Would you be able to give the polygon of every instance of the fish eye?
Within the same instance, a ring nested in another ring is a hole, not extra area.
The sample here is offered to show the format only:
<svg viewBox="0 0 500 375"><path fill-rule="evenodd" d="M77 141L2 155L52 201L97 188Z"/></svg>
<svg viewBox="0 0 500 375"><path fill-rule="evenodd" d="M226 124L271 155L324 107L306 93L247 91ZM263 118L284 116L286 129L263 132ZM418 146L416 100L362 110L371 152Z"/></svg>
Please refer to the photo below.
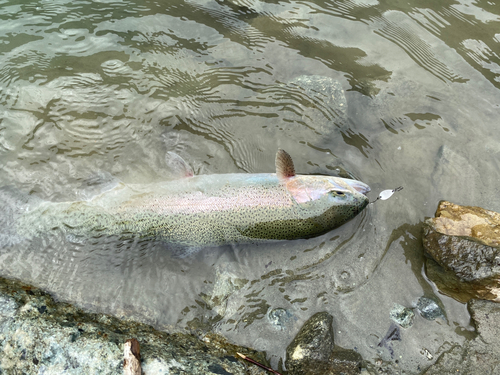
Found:
<svg viewBox="0 0 500 375"><path fill-rule="evenodd" d="M345 193L341 191L337 191L333 190L330 192L334 195L342 197L345 196Z"/></svg>

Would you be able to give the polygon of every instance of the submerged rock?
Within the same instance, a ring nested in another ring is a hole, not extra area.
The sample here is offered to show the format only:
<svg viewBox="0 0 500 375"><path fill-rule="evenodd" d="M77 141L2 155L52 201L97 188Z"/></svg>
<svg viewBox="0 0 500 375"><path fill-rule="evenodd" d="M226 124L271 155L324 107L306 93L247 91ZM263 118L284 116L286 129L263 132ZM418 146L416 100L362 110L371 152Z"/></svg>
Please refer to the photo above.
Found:
<svg viewBox="0 0 500 375"><path fill-rule="evenodd" d="M451 147L447 145L442 145L435 156L436 163L431 175L432 186L446 186L446 195L452 199L460 199L466 190L467 194L468 201L481 201L481 190L476 188L479 181L482 181L481 175L477 168L471 160L468 154L464 153L461 146L455 147ZM460 183L456 183L459 176L468 176L460 180ZM439 123L443 126L442 119ZM446 125L451 126L451 124Z"/></svg>
<svg viewBox="0 0 500 375"><path fill-rule="evenodd" d="M414 317L415 314L411 308L407 308L399 304L395 303L393 308L390 312L390 318L399 325L403 328L408 328L412 326Z"/></svg>
<svg viewBox="0 0 500 375"><path fill-rule="evenodd" d="M288 82L288 87L294 91L299 90L303 95L302 99L303 105L302 120L306 123L313 122L317 131L323 134L330 134L332 124L342 129L347 126L347 103L343 88L339 82L329 77L313 75L309 76L299 76Z"/></svg>
<svg viewBox="0 0 500 375"><path fill-rule="evenodd" d="M424 372L424 375L439 375L464 374L473 375L498 374L500 367L500 327L498 323L500 320L500 305L493 302L473 299L469 301L468 306L474 324L478 335L475 339L469 340L462 346L456 344L441 354L436 363Z"/></svg>
<svg viewBox="0 0 500 375"><path fill-rule="evenodd" d="M332 325L333 321L333 317L329 314L325 312L321 312L312 316L303 326L286 351L286 365L287 369L291 375L324 375L343 374L348 375L359 374L361 369L362 359L360 355L353 350L349 350L339 347L335 347L333 329Z"/></svg>
<svg viewBox="0 0 500 375"><path fill-rule="evenodd" d="M202 295L203 299L211 309L215 310L220 316L225 316L227 305L226 301L232 294L242 288L248 281L248 280L239 279L233 274L223 269L219 268L216 270L215 281L211 295Z"/></svg>
<svg viewBox="0 0 500 375"><path fill-rule="evenodd" d="M461 206L445 201L440 201L435 217L425 221L424 228L423 244L426 251L432 259L426 262L427 275L434 281L442 292L460 301L465 302L472 298L485 299L500 302L500 214L479 207Z"/></svg>
<svg viewBox="0 0 500 375"><path fill-rule="evenodd" d="M276 308L269 311L267 315L269 321L275 328L280 330L284 330L287 325L292 321L297 320L290 311L282 308Z"/></svg>
<svg viewBox="0 0 500 375"><path fill-rule="evenodd" d="M325 312L321 312L314 315L306 322L287 349L287 356L286 363L287 369L292 370L305 358L321 361L328 361L331 353L334 347L334 337L332 324L334 318L329 314Z"/></svg>
<svg viewBox="0 0 500 375"><path fill-rule="evenodd" d="M416 306L420 313L422 317L428 320L434 320L438 318L446 319L441 308L435 301L429 298L425 297L421 297L418 301Z"/></svg>
<svg viewBox="0 0 500 375"><path fill-rule="evenodd" d="M136 338L140 344L141 365L144 374L175 373L200 374L265 374L265 372L253 366L250 370L245 364L235 358L236 352L241 352L261 362L267 362L261 353L229 344L216 335L206 336L203 341L192 335L176 333L172 334L158 331L147 325L129 321L122 321L116 318L101 314L89 314L68 304L57 303L47 294L40 290L21 283L0 278L0 373L11 374L43 374L123 374L124 352L124 343L131 338Z"/></svg>

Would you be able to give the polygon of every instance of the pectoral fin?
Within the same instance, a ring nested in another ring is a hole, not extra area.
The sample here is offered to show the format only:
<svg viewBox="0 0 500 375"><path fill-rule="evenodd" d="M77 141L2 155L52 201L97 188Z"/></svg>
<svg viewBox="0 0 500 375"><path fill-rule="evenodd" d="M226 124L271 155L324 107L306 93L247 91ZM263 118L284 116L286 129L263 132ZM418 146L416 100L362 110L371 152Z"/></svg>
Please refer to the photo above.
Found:
<svg viewBox="0 0 500 375"><path fill-rule="evenodd" d="M295 171L293 162L291 157L285 150L279 149L277 153L275 162L276 166L276 173L279 180L282 181L288 178L295 176Z"/></svg>
<svg viewBox="0 0 500 375"><path fill-rule="evenodd" d="M120 181L109 173L108 172L98 171L93 175L83 181L78 190L77 193L80 199L88 201L99 195L116 187L120 182Z"/></svg>
<svg viewBox="0 0 500 375"><path fill-rule="evenodd" d="M167 164L175 175L180 178L189 177L193 177L194 173L192 169L186 161L182 157L175 153L170 151L166 153L165 159Z"/></svg>

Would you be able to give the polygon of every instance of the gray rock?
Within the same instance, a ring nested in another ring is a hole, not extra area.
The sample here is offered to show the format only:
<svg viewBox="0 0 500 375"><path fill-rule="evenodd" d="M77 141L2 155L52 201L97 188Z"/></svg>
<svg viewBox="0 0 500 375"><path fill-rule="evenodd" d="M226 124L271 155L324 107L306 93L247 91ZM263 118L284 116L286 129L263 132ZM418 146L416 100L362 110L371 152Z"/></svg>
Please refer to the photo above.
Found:
<svg viewBox="0 0 500 375"><path fill-rule="evenodd" d="M399 325L403 328L408 328L412 326L414 317L414 313L412 309L403 306L395 303L393 308L390 312L390 318Z"/></svg>
<svg viewBox="0 0 500 375"><path fill-rule="evenodd" d="M101 314L88 314L68 304L57 303L47 294L37 289L21 283L0 278L0 374L34 373L43 374L123 374L123 345L128 338L136 338L141 346L142 367L144 374L175 373L202 374L264 374L265 372L253 366L249 369L246 364L235 358L236 352L240 352L261 362L266 363L265 355L254 351L229 344L223 339L215 335L206 335L203 340L191 335L177 333L173 334L157 331L149 326L130 321L122 321L116 318Z"/></svg>
<svg viewBox="0 0 500 375"><path fill-rule="evenodd" d="M476 188L478 181L482 181L480 171L471 163L473 159L466 153L462 154L464 150L461 150L459 145L456 150L446 145L442 145L439 149L436 156L436 164L434 169L431 174L432 186L446 186L446 196L450 199L460 199L467 191L467 199L471 202L477 201L481 199L480 194L480 189ZM467 179L462 177L467 175ZM456 182L460 179L460 183Z"/></svg>
<svg viewBox="0 0 500 375"><path fill-rule="evenodd" d="M337 346L331 354L329 362L330 366L326 367L326 371L323 373L315 372L314 374L326 374L338 375L336 374L351 375L360 374L363 363L361 355L353 350L344 349Z"/></svg>
<svg viewBox="0 0 500 375"><path fill-rule="evenodd" d="M287 87L291 93L296 92L301 99L300 103L302 104L301 120L308 124L314 124L316 131L322 134L330 134L332 131L332 127L345 128L347 125L347 103L344 92L340 83L332 78L328 77L312 75L313 76L299 76L288 82Z"/></svg>
<svg viewBox="0 0 500 375"><path fill-rule="evenodd" d="M226 315L226 303L228 298L236 291L242 288L249 280L243 280L238 278L233 274L224 269L218 268L216 271L215 281L211 295L202 295L202 297L209 307L215 311L221 316Z"/></svg>
<svg viewBox="0 0 500 375"><path fill-rule="evenodd" d="M295 320L297 318L294 318L290 311L287 310L282 308L277 308L269 311L267 315L269 322L276 328L282 330L284 330L287 325L291 320Z"/></svg>
<svg viewBox="0 0 500 375"><path fill-rule="evenodd" d="M433 261L426 261L427 274L437 285L443 293L451 296L459 301L466 302L471 298L485 299L500 302L500 285L498 281L500 277L500 214L477 207L461 206L445 201L440 201L435 217L425 221L424 228L423 244L425 249Z"/></svg>
<svg viewBox="0 0 500 375"><path fill-rule="evenodd" d="M419 311L421 316L428 320L434 320L440 317L444 317L443 313L439 305L433 300L425 297L421 297L418 301L416 306Z"/></svg>
<svg viewBox="0 0 500 375"><path fill-rule="evenodd" d="M290 345L287 348L287 352L286 367L292 371L298 365L306 358L319 361L328 361L334 346L334 337L332 325L333 321L333 317L329 314L325 312L321 312L314 315L305 323Z"/></svg>
<svg viewBox="0 0 500 375"><path fill-rule="evenodd" d="M329 314L325 312L321 312L314 315L306 322L292 342L287 348L286 355L286 367L291 375L318 375L343 374L348 375L360 373L362 360L360 355L352 350L347 350L339 347L335 347L333 329L332 325L333 317Z"/></svg>
<svg viewBox="0 0 500 375"><path fill-rule="evenodd" d="M488 301L471 299L468 305L474 324L475 324L478 335L475 339L468 341L463 346L455 345L441 355L438 359L436 363L424 372L425 375L433 375L464 374L473 375L496 374L500 374L500 327L498 323L500 320L500 305L496 303Z"/></svg>
<svg viewBox="0 0 500 375"><path fill-rule="evenodd" d="M15 315L16 312L19 307L14 298L8 296L0 295L0 323L3 323L3 321Z"/></svg>
<svg viewBox="0 0 500 375"><path fill-rule="evenodd" d="M500 305L496 303L492 303L482 300L472 299L467 306L471 314L471 317L476 327L476 331L481 336L480 341L489 346L491 346L492 351L500 352L500 325L498 324L500 321ZM500 356L496 355L498 359L500 365Z"/></svg>
<svg viewBox="0 0 500 375"><path fill-rule="evenodd" d="M416 306L420 313L422 317L428 320L434 320L440 317L444 319L444 315L442 310L440 306L433 300L425 297L421 297L418 301Z"/></svg>
<svg viewBox="0 0 500 375"><path fill-rule="evenodd" d="M331 358L328 362L323 362L310 359L305 359L302 363L300 367L289 371L289 374L294 375L355 375L361 373L362 360L359 354L351 350L344 350L335 350L332 354Z"/></svg>

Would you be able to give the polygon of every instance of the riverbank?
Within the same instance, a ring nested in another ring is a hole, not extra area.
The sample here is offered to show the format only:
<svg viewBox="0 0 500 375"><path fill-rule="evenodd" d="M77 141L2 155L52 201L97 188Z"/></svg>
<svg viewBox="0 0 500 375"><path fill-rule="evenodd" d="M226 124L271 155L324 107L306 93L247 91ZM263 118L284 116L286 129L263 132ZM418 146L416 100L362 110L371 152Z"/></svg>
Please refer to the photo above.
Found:
<svg viewBox="0 0 500 375"><path fill-rule="evenodd" d="M55 302L51 296L39 289L17 281L0 278L0 373L5 374L97 374L101 375L114 374L123 374L123 357L124 345L127 339L135 338L140 342L143 374L166 374L173 373L233 375L265 374L265 372L236 358L238 352L265 363L265 358L260 352L230 344L221 337L209 334L201 338L188 334L160 332L147 325L102 314L87 313L69 304Z"/></svg>
<svg viewBox="0 0 500 375"><path fill-rule="evenodd" d="M135 337L140 343L142 371L144 375L177 373L227 375L263 375L265 371L238 358L237 351L262 363L267 363L265 353L228 343L224 338L210 333L202 337L181 333L170 333L158 331L147 325L102 314L88 313L69 304L57 302L48 294L39 289L17 281L0 278L0 372L7 374L25 373L30 374L123 374L123 352L125 341ZM468 305L472 320L477 330L477 337L468 341L463 345L449 344L440 354L435 364L426 369L416 367L411 374L460 374L479 375L500 373L500 328L497 323L500 319L500 305L491 301L471 300ZM362 374L404 374L395 363L368 363Z"/></svg>

